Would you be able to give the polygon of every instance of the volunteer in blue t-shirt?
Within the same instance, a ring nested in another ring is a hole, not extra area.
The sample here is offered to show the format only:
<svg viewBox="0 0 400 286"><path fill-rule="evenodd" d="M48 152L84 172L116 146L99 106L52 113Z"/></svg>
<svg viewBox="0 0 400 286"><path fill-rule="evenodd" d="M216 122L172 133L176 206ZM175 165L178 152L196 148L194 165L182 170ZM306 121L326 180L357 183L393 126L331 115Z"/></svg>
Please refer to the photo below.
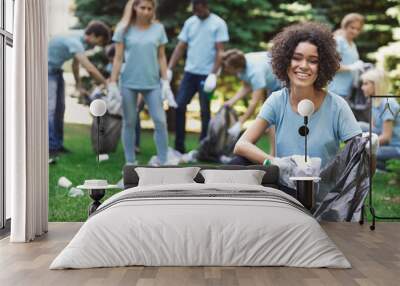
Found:
<svg viewBox="0 0 400 286"><path fill-rule="evenodd" d="M335 32L334 35L336 42L337 50L341 58L340 67L338 71L329 85L328 88L331 92L335 93L343 97L347 97L351 95L352 88L355 75L363 70L363 63L360 59L356 45L354 41L362 31L364 21L364 17L357 13L350 13L344 17L341 23L341 29Z"/></svg>
<svg viewBox="0 0 400 286"><path fill-rule="evenodd" d="M163 24L154 20L155 16L156 4L154 0L131 0L126 4L124 15L112 39L116 44L116 50L109 88L109 92L119 93L117 85L119 77L122 100L123 117L122 140L124 149L126 164L130 165L137 164L135 153L135 130L137 114L137 98L141 92L155 126L154 136L159 163L163 165L167 162L168 139L166 117L163 107L163 98L174 98L167 77L167 64L165 52L165 45L168 41ZM125 58L124 69L120 70Z"/></svg>
<svg viewBox="0 0 400 286"><path fill-rule="evenodd" d="M95 80L100 83L106 84L105 78L89 60L85 54L85 50L89 49L97 45L104 46L110 41L110 30L105 24L99 21L91 21L83 33L79 33L67 35L61 35L53 37L48 44L48 114L49 136L49 151L51 159L59 153L69 152L63 145L63 131L65 106L64 83L62 66L68 60L73 59L72 65L72 69L75 81L75 87L80 93L82 90L79 74L79 66L82 65Z"/></svg>
<svg viewBox="0 0 400 286"><path fill-rule="evenodd" d="M228 31L225 21L215 14L210 12L207 0L192 0L193 10L194 15L185 21L184 25L178 37L179 42L174 51L169 63L169 78L172 79L172 71L187 49L187 54L183 77L176 100L178 105L176 112L176 128L175 149L183 153L185 152L185 147L184 143L185 137L186 108L197 91L199 94L201 113L201 129L200 140L206 136L210 117L210 98L209 93L215 89L217 79L216 75L220 66L221 58L224 48L223 44L229 40Z"/></svg>
<svg viewBox="0 0 400 286"><path fill-rule="evenodd" d="M344 99L324 89L327 83L334 75L339 66L339 57L335 48L335 42L331 33L327 26L319 23L307 22L287 27L273 39L273 47L271 51L273 70L278 79L285 83L286 87L271 94L265 102L257 118L241 137L235 147L235 153L253 162L267 165L271 163L279 165L279 158L294 155L304 155L304 137L300 136L298 130L304 123L304 119L298 112L297 107L299 102L304 99L309 99L314 103L315 111L309 118L308 150L311 157L321 157L322 167L333 158L339 149L340 142L345 142L361 134L361 130L352 112ZM277 158L268 154L255 145L269 125L274 125L276 129L276 148Z"/></svg>
<svg viewBox="0 0 400 286"><path fill-rule="evenodd" d="M237 49L227 50L223 55L222 60L223 73L230 75L234 75L241 79L243 83L242 87L239 90L232 98L227 101L224 105L231 107L239 100L243 98L250 93L252 93L250 102L244 114L239 118L238 122L229 129L229 132L234 135L238 135L243 125L254 113L258 104L264 101L266 96L267 96L273 92L282 88L281 82L276 77L273 73L270 54L267 52L256 52L244 54L243 52Z"/></svg>
<svg viewBox="0 0 400 286"><path fill-rule="evenodd" d="M385 169L386 161L392 159L400 159L400 106L398 102L395 98L383 98L374 98L372 102L372 131L378 135L379 145L377 152L377 166L381 169ZM384 96L388 94L388 81L384 71L377 69L373 69L366 72L361 76L363 93L367 97L378 95ZM369 124L362 124L363 128L363 131L369 131Z"/></svg>

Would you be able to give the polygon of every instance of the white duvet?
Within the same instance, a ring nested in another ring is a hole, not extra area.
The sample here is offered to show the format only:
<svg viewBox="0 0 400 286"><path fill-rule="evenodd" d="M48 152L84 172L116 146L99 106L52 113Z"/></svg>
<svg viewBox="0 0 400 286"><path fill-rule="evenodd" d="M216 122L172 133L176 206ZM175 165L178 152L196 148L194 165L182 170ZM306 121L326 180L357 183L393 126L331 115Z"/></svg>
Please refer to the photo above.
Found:
<svg viewBox="0 0 400 286"><path fill-rule="evenodd" d="M50 269L108 267L135 265L156 266L279 266L349 268L350 264L313 217L294 206L275 199L223 197L198 197L147 198L124 200L114 204L110 203L121 197L148 191L188 190L205 192L210 189L219 191L260 190L283 197L287 200L299 204L296 200L278 190L261 186L230 184L189 184L137 187L126 190L111 197L100 206L98 213L89 218L72 240L51 264Z"/></svg>

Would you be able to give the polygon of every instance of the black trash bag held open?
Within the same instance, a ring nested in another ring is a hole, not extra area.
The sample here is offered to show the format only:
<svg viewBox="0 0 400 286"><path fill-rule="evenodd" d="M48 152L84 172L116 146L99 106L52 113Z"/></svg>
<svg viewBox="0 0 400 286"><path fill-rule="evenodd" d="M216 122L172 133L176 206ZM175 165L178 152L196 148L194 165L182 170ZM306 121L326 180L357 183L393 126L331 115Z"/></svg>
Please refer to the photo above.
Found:
<svg viewBox="0 0 400 286"><path fill-rule="evenodd" d="M122 122L122 118L118 116L112 115L107 113L101 117L100 122L100 140L98 146L99 150L97 150L97 132L98 128L97 120L94 118L91 129L91 136L92 146L95 153L99 152L99 154L112 153L116 151L121 135Z"/></svg>
<svg viewBox="0 0 400 286"><path fill-rule="evenodd" d="M320 174L321 180L317 197L317 208L313 214L316 219L326 221L359 221L361 216L361 210L369 190L369 165L370 161L368 151L365 149L368 142L368 138L355 137L351 141L347 143L344 149L340 153L336 155L335 159L326 165Z"/></svg>
<svg viewBox="0 0 400 286"><path fill-rule="evenodd" d="M220 162L219 158L222 155L230 156L233 152L234 147L237 141L239 136L233 136L228 133L228 129L238 121L238 117L235 111L229 107L225 106L220 109L215 116L211 119L208 127L207 136L201 140L198 151L197 159L203 161Z"/></svg>

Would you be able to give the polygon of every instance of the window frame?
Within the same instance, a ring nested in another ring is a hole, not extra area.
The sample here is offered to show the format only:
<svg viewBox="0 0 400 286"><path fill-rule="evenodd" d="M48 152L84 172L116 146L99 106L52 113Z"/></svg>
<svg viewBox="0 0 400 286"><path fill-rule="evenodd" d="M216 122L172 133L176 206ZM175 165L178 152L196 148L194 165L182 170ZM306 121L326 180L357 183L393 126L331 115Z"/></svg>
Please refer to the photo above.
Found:
<svg viewBox="0 0 400 286"><path fill-rule="evenodd" d="M7 46L13 49L13 34L6 30L6 17L5 13L6 7L6 0L0 0L0 11L1 15L0 28L0 97L0 238L10 232L10 219L7 220L6 215L6 199L5 176L5 132L6 124L5 119L6 84L5 80L6 68L6 58L10 55L6 55L6 50ZM12 0L13 9L12 10L15 14L15 0Z"/></svg>

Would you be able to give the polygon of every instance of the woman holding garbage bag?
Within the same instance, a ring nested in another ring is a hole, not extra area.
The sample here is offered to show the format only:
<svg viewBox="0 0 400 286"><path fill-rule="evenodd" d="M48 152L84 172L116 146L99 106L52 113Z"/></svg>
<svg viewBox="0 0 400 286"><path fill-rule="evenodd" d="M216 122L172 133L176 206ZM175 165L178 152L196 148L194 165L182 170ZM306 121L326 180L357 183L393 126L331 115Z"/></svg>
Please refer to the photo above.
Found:
<svg viewBox="0 0 400 286"><path fill-rule="evenodd" d="M372 102L372 132L378 134L379 146L377 152L377 167L380 169L385 169L385 165L387 160L400 158L400 106L395 98L386 98L374 98ZM388 94L388 80L384 71L377 69L373 69L366 72L361 76L362 82L362 89L365 96L369 98L371 96L383 96ZM363 131L369 131L369 123L360 124Z"/></svg>
<svg viewBox="0 0 400 286"><path fill-rule="evenodd" d="M161 164L165 164L167 160L168 139L166 117L163 107L163 98L167 98L169 106L177 107L167 78L167 62L165 52L165 45L168 40L163 25L155 20L156 1L152 0L130 0L126 5L122 19L117 28L112 40L116 43L116 51L111 78L110 92L118 92L117 84L123 59L125 58L125 64L121 75L120 84L122 97L123 119L122 139L124 148L126 164L137 164L134 150L136 117L137 113L136 105L138 94L142 92L155 126L155 132L154 139L156 144L158 157Z"/></svg>
<svg viewBox="0 0 400 286"><path fill-rule="evenodd" d="M339 142L345 142L361 134L361 130L350 108L344 99L337 95L324 89L327 83L339 68L339 56L336 50L334 38L328 27L322 24L313 22L306 22L287 27L273 39L273 47L271 51L273 70L278 79L285 83L286 87L271 94L265 102L257 118L241 137L235 147L234 153L243 157L253 162L266 165L275 164L279 166L283 162L280 158L295 155L304 155L304 139L297 130L304 124L304 118L299 114L298 107L299 102L304 99L312 100L314 107L314 112L308 119L308 149L310 157L320 157L323 166L333 158L339 149ZM267 128L275 124L276 132L276 157L271 156L255 145L258 140Z"/></svg>
<svg viewBox="0 0 400 286"><path fill-rule="evenodd" d="M341 20L341 28L334 33L336 44L336 48L341 58L340 67L329 86L328 87L329 90L345 98L350 97L354 78L354 74L363 70L364 63L359 58L357 47L354 41L362 31L364 21L364 17L357 13L349 13Z"/></svg>

